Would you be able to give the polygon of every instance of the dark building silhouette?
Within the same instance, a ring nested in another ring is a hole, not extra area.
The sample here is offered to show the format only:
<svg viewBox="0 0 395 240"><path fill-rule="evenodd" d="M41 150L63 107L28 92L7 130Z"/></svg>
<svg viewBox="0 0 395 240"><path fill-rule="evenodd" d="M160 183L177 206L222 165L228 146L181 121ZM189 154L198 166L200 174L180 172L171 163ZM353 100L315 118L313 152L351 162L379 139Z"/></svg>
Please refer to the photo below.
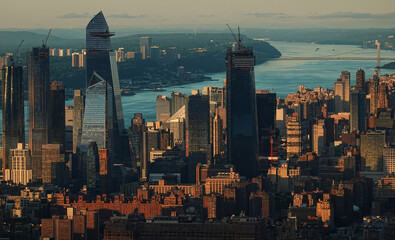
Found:
<svg viewBox="0 0 395 240"><path fill-rule="evenodd" d="M257 117L256 110L255 87L254 68L255 60L252 49L244 47L239 44L238 49L234 51L230 48L227 50L226 61L227 72L226 85L226 92L227 96L226 100L227 118L226 116L227 126L227 158L228 162L235 165L237 170L241 176L245 176L249 178L255 177L257 170L258 142L257 133Z"/></svg>
<svg viewBox="0 0 395 240"><path fill-rule="evenodd" d="M259 150L260 156L270 156L271 152L271 138L274 137L275 126L276 108L277 103L276 100L276 93L270 93L267 91L257 91L256 94L257 109L258 127Z"/></svg>
<svg viewBox="0 0 395 240"><path fill-rule="evenodd" d="M199 94L192 95L188 97L187 96L185 112L186 110L186 154L187 156L195 159L200 162L210 161L212 155L211 150L211 146L209 141L210 135L210 123L209 102L207 97Z"/></svg>
<svg viewBox="0 0 395 240"><path fill-rule="evenodd" d="M364 70L360 69L356 72L356 90L361 91L365 91L365 74Z"/></svg>
<svg viewBox="0 0 395 240"><path fill-rule="evenodd" d="M86 47L87 51L86 56L87 66L86 70L87 90L90 89L92 99L89 105L88 92L86 101L83 128L87 127L87 129L83 129L83 139L85 134L89 138L94 135L95 127L91 124L92 116L88 116L90 119L85 124L86 113L93 110L87 108L100 108L99 103L95 103L93 86L98 89L98 82L104 81L101 85L105 86L105 104L101 101L101 109L105 109L106 124L105 128L107 145L103 146L97 139L84 139L89 141L80 143L88 146L90 141L95 141L99 148L105 148L109 149L110 159L113 154L119 154L120 149L116 148L119 146L120 136L124 129L124 121L121 100L119 80L115 52L111 50L111 42L110 38L114 33L109 32L109 28L102 12L99 12L89 23L86 28ZM91 125L90 128L86 125Z"/></svg>
<svg viewBox="0 0 395 240"><path fill-rule="evenodd" d="M64 149L61 144L43 144L42 147L42 183L51 183L56 185L60 185L64 183L65 173L65 160Z"/></svg>
<svg viewBox="0 0 395 240"><path fill-rule="evenodd" d="M24 108L24 98L23 75L23 71L22 66L18 66L10 65L12 66L5 67L2 72L2 122L3 144L3 171L11 168L11 157L10 150L17 148L18 143L25 143L25 131Z"/></svg>
<svg viewBox="0 0 395 240"><path fill-rule="evenodd" d="M51 144L60 144L65 146L65 142L66 138L65 133L65 91L64 86L62 82L51 82L50 86L50 90L48 116L48 142Z"/></svg>
<svg viewBox="0 0 395 240"><path fill-rule="evenodd" d="M361 91L354 91L351 93L350 104L350 132L353 131L359 131L361 132L366 130L366 96L365 92Z"/></svg>
<svg viewBox="0 0 395 240"><path fill-rule="evenodd" d="M50 78L49 59L49 49L45 46L33 48L28 55L28 80L29 102L29 149L31 150L32 160L33 180L40 179L42 174L42 145L48 143L48 115L49 93Z"/></svg>

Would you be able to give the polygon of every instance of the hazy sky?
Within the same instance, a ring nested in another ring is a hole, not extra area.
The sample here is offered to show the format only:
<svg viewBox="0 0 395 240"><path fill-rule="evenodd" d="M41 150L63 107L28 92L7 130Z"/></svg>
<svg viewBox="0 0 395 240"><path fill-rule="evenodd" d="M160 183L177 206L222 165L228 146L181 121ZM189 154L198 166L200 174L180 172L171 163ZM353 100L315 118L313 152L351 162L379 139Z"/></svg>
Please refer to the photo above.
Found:
<svg viewBox="0 0 395 240"><path fill-rule="evenodd" d="M168 28L184 26L196 26L200 28L222 26L226 23L239 25L243 27L284 28L322 27L341 28L389 28L395 26L395 0L237 0L111 0L0 0L0 28L84 28L94 14L102 10L107 19L110 27L155 27Z"/></svg>

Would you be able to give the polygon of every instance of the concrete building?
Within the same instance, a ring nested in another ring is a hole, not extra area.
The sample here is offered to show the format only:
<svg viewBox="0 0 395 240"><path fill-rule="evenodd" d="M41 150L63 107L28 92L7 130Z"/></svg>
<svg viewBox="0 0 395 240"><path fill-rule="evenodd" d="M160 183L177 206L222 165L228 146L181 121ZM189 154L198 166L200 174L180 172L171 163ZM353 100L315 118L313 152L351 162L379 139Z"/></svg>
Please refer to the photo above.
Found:
<svg viewBox="0 0 395 240"><path fill-rule="evenodd" d="M388 175L395 174L395 147L393 146L388 145L383 148L383 170L385 174L390 174Z"/></svg>
<svg viewBox="0 0 395 240"><path fill-rule="evenodd" d="M300 156L302 153L302 126L300 122L299 116L298 114L294 114L293 116L288 119L287 126L287 159L291 158L295 156Z"/></svg>
<svg viewBox="0 0 395 240"><path fill-rule="evenodd" d="M17 148L15 149L10 150L10 153L12 161L11 164L10 169L6 169L4 173L4 180L7 181L11 181L15 184L20 184L25 185L30 182L32 181L32 177L31 160L30 151L27 147L26 149L23 143L18 143Z"/></svg>
<svg viewBox="0 0 395 240"><path fill-rule="evenodd" d="M383 151L385 143L385 131L369 131L360 136L361 142L361 170L364 172L383 172Z"/></svg>
<svg viewBox="0 0 395 240"><path fill-rule="evenodd" d="M313 151L319 156L320 156L324 153L326 145L326 132L325 119L319 119L316 124L313 125L313 139L312 143L313 147Z"/></svg>

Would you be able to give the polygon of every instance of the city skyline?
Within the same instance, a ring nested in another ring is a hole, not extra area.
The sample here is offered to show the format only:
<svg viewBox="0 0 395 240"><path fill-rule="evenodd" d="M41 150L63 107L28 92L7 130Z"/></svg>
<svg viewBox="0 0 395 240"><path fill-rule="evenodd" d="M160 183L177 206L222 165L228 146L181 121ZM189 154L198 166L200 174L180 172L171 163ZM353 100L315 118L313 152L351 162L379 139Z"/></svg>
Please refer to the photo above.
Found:
<svg viewBox="0 0 395 240"><path fill-rule="evenodd" d="M26 29L43 28L84 28L82 19L90 19L99 11L103 11L108 17L109 23L113 28L126 27L168 28L187 27L211 28L222 27L225 23L241 25L247 27L282 28L315 28L319 27L328 28L369 28L373 27L382 28L393 28L392 22L395 18L395 7L390 0L380 0L372 4L367 0L353 0L345 2L340 0L330 1L316 1L308 0L294 1L290 0L278 1L271 0L267 1L250 0L245 4L240 4L236 1L219 1L215 3L205 0L195 3L188 1L172 0L161 2L151 0L143 3L133 2L122 0L115 1L115 4L109 5L107 1L97 1L93 4L89 1L74 1L60 2L55 5L50 0L42 0L39 4L29 1L25 1L23 10L20 6L20 2L7 2L7 11L0 15L0 22L7 22L7 25L0 25L0 29L9 28L22 28ZM43 7L46 13L41 15L33 14L38 10L43 11ZM146 5L155 7L147 8ZM27 23L25 19L31 19ZM8 21L11 17L13 21Z"/></svg>

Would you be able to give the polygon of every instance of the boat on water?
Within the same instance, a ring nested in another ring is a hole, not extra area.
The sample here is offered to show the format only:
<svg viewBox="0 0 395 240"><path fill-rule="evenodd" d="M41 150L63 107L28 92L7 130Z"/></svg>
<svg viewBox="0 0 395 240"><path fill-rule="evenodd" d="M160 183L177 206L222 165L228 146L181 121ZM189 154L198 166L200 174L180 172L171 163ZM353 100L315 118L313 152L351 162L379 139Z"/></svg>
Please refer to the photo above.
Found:
<svg viewBox="0 0 395 240"><path fill-rule="evenodd" d="M165 89L159 88L153 88L153 91L158 92L167 91Z"/></svg>
<svg viewBox="0 0 395 240"><path fill-rule="evenodd" d="M121 96L129 96L136 95L136 93L135 92L130 90L131 89L121 89Z"/></svg>

